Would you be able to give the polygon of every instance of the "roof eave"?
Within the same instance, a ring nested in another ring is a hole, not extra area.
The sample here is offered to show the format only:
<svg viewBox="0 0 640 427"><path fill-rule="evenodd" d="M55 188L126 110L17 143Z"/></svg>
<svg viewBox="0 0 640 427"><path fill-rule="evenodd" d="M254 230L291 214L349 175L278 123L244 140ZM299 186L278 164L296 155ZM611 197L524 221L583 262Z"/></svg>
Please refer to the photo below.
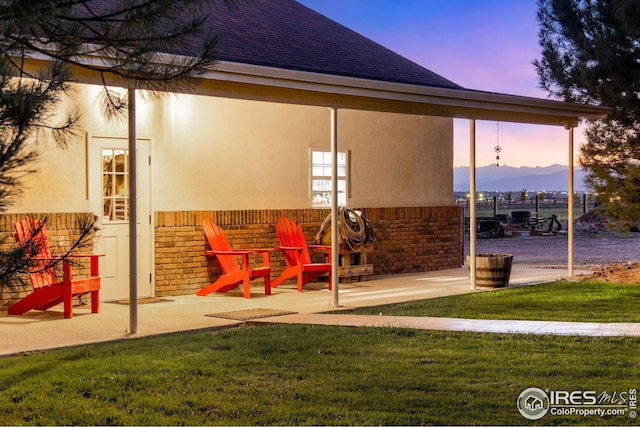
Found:
<svg viewBox="0 0 640 427"><path fill-rule="evenodd" d="M431 87L276 68L248 64L219 61L210 73L202 76L203 82L196 90L197 94L252 100L352 109L483 120L566 126L576 126L581 119L595 120L605 118L612 110L607 107L584 105L543 99L462 89ZM78 82L103 85L102 77L98 73L79 68L74 71ZM93 56L84 58L88 64L100 68L104 67L104 59ZM27 60L36 68L48 61L35 55ZM117 86L118 81L108 81Z"/></svg>
<svg viewBox="0 0 640 427"><path fill-rule="evenodd" d="M472 119L569 126L574 125L581 119L604 119L611 110L605 107L576 104L536 98L469 90L432 87L355 78L229 62L219 62L211 73L204 76L205 82L198 92L214 95L228 96L277 102L284 102L340 108L358 109Z"/></svg>

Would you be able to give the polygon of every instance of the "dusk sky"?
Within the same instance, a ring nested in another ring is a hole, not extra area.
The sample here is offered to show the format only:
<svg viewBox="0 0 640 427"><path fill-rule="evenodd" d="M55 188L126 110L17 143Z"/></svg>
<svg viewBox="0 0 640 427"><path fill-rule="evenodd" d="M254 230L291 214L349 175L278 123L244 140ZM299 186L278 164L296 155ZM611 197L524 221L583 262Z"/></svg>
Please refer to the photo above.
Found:
<svg viewBox="0 0 640 427"><path fill-rule="evenodd" d="M535 0L297 0L303 4L444 77L466 88L493 92L544 98L548 98L547 93L538 87L538 77L532 62L540 56ZM495 163L496 154L494 150L498 137L502 148L500 164L512 166L545 166L553 164L568 164L568 132L561 127L530 125L476 121L477 135L476 160L478 167ZM455 166L469 165L469 120L455 119L454 127ZM583 138L581 129L575 131L575 147L576 155Z"/></svg>

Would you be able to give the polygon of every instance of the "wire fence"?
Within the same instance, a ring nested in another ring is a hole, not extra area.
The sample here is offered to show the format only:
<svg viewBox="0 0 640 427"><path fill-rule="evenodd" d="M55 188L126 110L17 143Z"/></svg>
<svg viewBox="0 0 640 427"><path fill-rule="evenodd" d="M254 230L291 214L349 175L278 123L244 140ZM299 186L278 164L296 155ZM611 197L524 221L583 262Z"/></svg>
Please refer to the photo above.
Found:
<svg viewBox="0 0 640 427"><path fill-rule="evenodd" d="M476 200L476 209L481 210L488 210L495 209L499 211L506 210L547 210L568 209L570 199L566 198L540 199L536 198L521 200L508 200L498 197ZM595 206L595 201L588 196L574 198L574 210L579 210L584 212L592 210ZM458 200L457 204L468 209L469 205L469 200Z"/></svg>

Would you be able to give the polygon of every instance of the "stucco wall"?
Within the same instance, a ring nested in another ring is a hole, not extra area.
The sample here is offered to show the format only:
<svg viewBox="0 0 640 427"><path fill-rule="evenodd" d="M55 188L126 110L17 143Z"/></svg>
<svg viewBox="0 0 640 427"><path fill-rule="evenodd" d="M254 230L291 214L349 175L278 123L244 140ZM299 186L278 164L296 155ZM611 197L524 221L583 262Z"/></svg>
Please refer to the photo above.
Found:
<svg viewBox="0 0 640 427"><path fill-rule="evenodd" d="M451 119L430 117L348 110L339 110L339 146L350 150L351 158L351 191L349 205L361 207L430 206L444 206L453 204L453 123Z"/></svg>
<svg viewBox="0 0 640 427"><path fill-rule="evenodd" d="M261 209L310 207L309 148L330 150L330 112L325 108L193 96L182 96L163 100L157 121L162 129L155 137L154 162L154 204L157 211L169 210L178 206L185 209ZM338 115L338 144L340 150L348 150L350 157L350 179L349 205L363 207L407 206L439 206L452 204L453 124L452 119L347 110L339 110Z"/></svg>
<svg viewBox="0 0 640 427"><path fill-rule="evenodd" d="M109 121L104 118L98 106L98 96L102 87L96 86L73 84L73 100L60 108L60 112L75 108L83 112L76 137L69 140L67 146L63 149L57 146L54 142L41 139L37 141L38 160L31 165L37 172L26 177L24 181L23 194L9 210L9 212L69 212L90 210L90 197L101 197L101 194L89 194L88 175L90 171L88 167L88 151L89 135L97 135L127 138L127 121ZM157 102L141 103L137 129L140 136L149 136L154 134L153 117Z"/></svg>
<svg viewBox="0 0 640 427"><path fill-rule="evenodd" d="M192 95L171 95L161 99L137 101L137 135L151 139L152 173L152 209L156 211L181 210L309 208L310 204L309 148L330 150L330 111L325 108L240 100ZM338 110L338 142L340 150L348 150L350 155L349 198L348 205L361 207L424 206L453 205L453 124L452 119L348 110ZM85 133L63 150L52 144L41 144L41 160L34 165L39 172L26 179L24 195L10 211L17 212L45 210L49 212L89 211L89 199L100 194L89 194L87 156L88 135L127 136L126 122L108 122L98 110L99 87L75 84L77 105L84 111L82 129Z"/></svg>

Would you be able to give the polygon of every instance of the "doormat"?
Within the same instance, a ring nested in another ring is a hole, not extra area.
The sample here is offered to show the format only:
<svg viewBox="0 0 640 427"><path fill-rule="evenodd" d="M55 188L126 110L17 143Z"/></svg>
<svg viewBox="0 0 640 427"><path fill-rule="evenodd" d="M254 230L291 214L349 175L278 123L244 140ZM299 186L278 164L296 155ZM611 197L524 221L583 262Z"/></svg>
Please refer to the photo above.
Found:
<svg viewBox="0 0 640 427"><path fill-rule="evenodd" d="M297 314L297 312L287 311L272 309L257 308L255 309L251 309L209 314L204 315L208 317L214 317L235 320L243 321L255 319L262 318L286 315Z"/></svg>
<svg viewBox="0 0 640 427"><path fill-rule="evenodd" d="M160 298L150 297L146 298L140 298L137 300L138 304L145 304L163 302L173 302L173 300ZM116 303L120 304L129 305L130 301L131 300L128 299L124 300L116 301Z"/></svg>

